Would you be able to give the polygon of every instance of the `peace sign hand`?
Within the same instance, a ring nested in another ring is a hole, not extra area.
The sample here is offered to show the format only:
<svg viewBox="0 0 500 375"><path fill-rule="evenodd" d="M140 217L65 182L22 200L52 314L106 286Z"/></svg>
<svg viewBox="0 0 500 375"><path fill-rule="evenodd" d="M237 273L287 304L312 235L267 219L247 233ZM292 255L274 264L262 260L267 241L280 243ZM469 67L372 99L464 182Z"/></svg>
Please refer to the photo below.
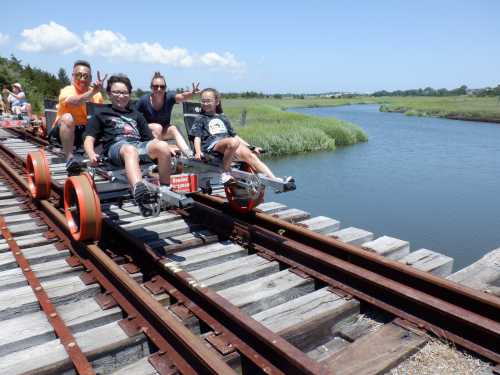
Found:
<svg viewBox="0 0 500 375"><path fill-rule="evenodd" d="M199 85L201 83L197 82L196 84L194 83L192 83L192 92L191 90L192 95L196 95L195 94L200 92Z"/></svg>
<svg viewBox="0 0 500 375"><path fill-rule="evenodd" d="M94 82L93 87L94 91L101 91L103 88L104 82L106 79L108 75L106 74L101 80L100 71L97 71L97 80Z"/></svg>

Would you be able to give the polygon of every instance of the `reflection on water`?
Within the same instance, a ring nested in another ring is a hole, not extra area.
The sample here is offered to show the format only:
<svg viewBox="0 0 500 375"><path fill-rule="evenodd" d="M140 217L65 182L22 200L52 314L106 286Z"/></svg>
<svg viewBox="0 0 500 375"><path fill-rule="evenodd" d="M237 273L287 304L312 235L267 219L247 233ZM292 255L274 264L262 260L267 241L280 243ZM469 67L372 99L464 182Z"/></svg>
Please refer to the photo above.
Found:
<svg viewBox="0 0 500 375"><path fill-rule="evenodd" d="M293 109L298 112L319 116L332 116L359 124L369 136L369 142L328 152L294 156L266 161L277 175L292 175L296 177L298 189L294 192L274 196L268 193L266 201L273 200L320 215L329 216L341 221L341 227L354 226L371 231L377 236L384 234L409 241L412 251L425 247L455 257L455 271L468 265L488 251L500 246L500 125L432 118L410 117L400 114L378 112L378 105L353 105L330 108Z"/></svg>

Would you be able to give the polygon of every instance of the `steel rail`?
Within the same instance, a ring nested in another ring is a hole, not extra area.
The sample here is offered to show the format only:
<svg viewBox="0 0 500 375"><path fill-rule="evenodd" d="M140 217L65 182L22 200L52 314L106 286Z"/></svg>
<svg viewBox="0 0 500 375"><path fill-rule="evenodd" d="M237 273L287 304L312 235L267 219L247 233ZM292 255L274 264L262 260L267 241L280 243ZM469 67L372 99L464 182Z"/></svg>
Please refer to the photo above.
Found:
<svg viewBox="0 0 500 375"><path fill-rule="evenodd" d="M260 371L286 374L290 373L299 374L320 374L325 373L326 369L308 357L303 353L278 335L275 334L220 296L216 293L207 288L198 288L192 289L192 278L185 272L178 272L170 273L162 265L161 258L156 255L152 249L141 241L131 236L127 232L113 226L106 218L104 222L108 235L103 234L103 238L124 238L129 251L133 250L130 246L131 242L136 249L141 250L135 254L141 256L148 254L149 260L154 260L158 266L157 270L161 275L174 282L179 289L187 299L195 298L200 302L197 311L201 319L210 321L217 331L223 330L247 360L248 363L254 363L253 371ZM26 164L18 155L2 146L2 149L21 164ZM52 180L53 192L60 196L62 192L62 186ZM61 221L63 217L59 212L60 218L54 213L59 225L67 225ZM51 210L49 202L41 201L46 210ZM205 305L210 308L211 313L205 312ZM242 341L238 336L245 336ZM193 295L192 290L198 292ZM232 329L227 330L226 325ZM169 279L174 275L174 280Z"/></svg>
<svg viewBox="0 0 500 375"><path fill-rule="evenodd" d="M209 206L198 205L196 215L200 219L201 223L217 233L232 234L236 237L241 237L252 246L270 249L281 256L291 260L299 267L306 267L318 277L326 276L335 287L342 289L359 299L379 307L395 315L411 322L497 363L500 363L500 298L480 292L400 263L369 252L357 246L344 243L336 239L328 237L257 211L239 219L232 219L227 215L220 212L224 204L222 199L204 195L197 195L195 199ZM218 214L220 219L214 219Z"/></svg>
<svg viewBox="0 0 500 375"><path fill-rule="evenodd" d="M85 246L85 254L94 260L91 264L83 258L82 263L89 267L95 266L92 270L95 277L100 273L105 276L99 280L114 290L114 298L123 303L124 311L132 312L129 316L140 317L138 324L143 327L144 333L163 351L170 355L173 363L183 374L194 374L198 373L215 374L235 374L232 369L205 346L200 339L179 322L157 301L143 289L132 279L95 244L79 244ZM69 233L65 216L47 200L32 201L38 208L42 210L51 218L58 228L67 234ZM27 184L21 176L0 157L0 166L22 190L27 191ZM133 314L132 310L144 315Z"/></svg>
<svg viewBox="0 0 500 375"><path fill-rule="evenodd" d="M82 375L94 375L95 373L88 359L76 341L73 334L57 312L56 308L36 275L33 271L27 259L24 255L22 250L13 237L6 222L4 217L0 215L0 231L3 237L6 241L12 253L28 284L32 289L35 296L42 310L45 314L48 322L52 325L57 338L59 339L70 359L77 374ZM5 177L12 183L12 178L7 174Z"/></svg>
<svg viewBox="0 0 500 375"><path fill-rule="evenodd" d="M29 138L32 141L40 145L41 146L48 146L50 143L46 140L41 138L30 132L25 129L14 128L10 128L9 131L18 135L20 139L21 137L25 139Z"/></svg>
<svg viewBox="0 0 500 375"><path fill-rule="evenodd" d="M127 255L132 257L134 263L151 269L176 289L176 293L180 293L189 303L188 309L201 320L208 324L216 331L222 331L231 344L250 362L254 362L257 367L266 372L289 374L323 374L328 372L324 366L314 361L301 351L280 336L268 329L212 290L195 281L187 272L181 270L173 265L164 264L165 259L157 254L152 248L139 239L132 236L127 232L107 219L103 219L103 233L107 233L108 237L119 243L123 248L127 248ZM168 292L168 288L163 289Z"/></svg>

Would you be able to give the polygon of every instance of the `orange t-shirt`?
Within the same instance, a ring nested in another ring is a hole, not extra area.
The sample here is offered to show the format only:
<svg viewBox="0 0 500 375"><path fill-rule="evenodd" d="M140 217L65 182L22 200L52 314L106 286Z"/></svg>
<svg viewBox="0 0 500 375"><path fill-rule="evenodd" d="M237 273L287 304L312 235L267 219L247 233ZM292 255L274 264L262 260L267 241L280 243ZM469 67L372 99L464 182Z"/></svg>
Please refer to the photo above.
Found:
<svg viewBox="0 0 500 375"><path fill-rule="evenodd" d="M70 113L73 117L75 125L87 125L87 117L86 104L84 103L75 106L65 103L65 100L69 97L83 94L78 92L72 84L61 89L59 97L59 102L57 114L57 120L65 113ZM90 98L90 102L95 103L104 103L104 99L100 92Z"/></svg>

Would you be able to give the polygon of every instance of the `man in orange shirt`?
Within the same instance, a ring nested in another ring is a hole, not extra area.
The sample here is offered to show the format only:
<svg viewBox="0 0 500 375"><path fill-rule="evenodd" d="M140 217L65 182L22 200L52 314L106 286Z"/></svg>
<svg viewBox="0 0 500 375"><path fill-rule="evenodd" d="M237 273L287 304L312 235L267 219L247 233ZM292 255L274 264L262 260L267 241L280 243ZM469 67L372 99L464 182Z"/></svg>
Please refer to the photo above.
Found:
<svg viewBox="0 0 500 375"><path fill-rule="evenodd" d="M91 67L87 61L81 60L77 60L74 64L72 74L72 84L61 89L59 99L58 110L54 128L51 132L50 138L55 141L62 144L64 154L67 161L67 169L69 169L73 160L73 147L82 145L83 140L82 138L87 122L86 102L101 103L105 102L101 92L106 76L102 79L97 71L97 80L91 85L92 80Z"/></svg>

